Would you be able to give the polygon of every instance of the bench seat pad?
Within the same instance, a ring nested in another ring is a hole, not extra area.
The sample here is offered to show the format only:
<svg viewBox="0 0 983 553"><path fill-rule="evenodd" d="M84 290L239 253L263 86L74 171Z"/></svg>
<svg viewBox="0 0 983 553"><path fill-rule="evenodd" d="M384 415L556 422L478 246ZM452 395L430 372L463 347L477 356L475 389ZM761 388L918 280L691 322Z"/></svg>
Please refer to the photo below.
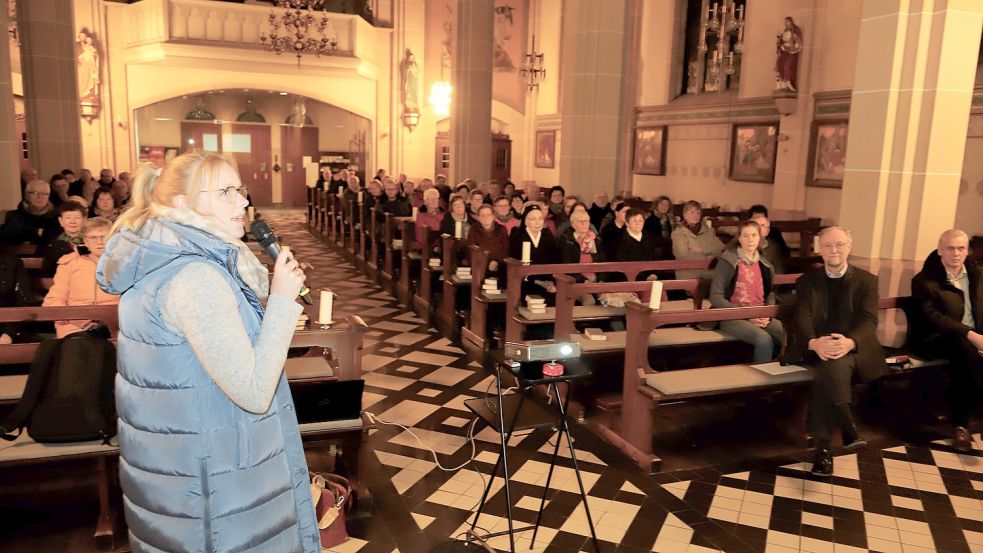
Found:
<svg viewBox="0 0 983 553"><path fill-rule="evenodd" d="M354 419L350 419L309 423L302 423L298 425L301 434L319 433L333 431L342 431L359 429L363 429L363 421L361 417Z"/></svg>
<svg viewBox="0 0 983 553"><path fill-rule="evenodd" d="M713 392L727 390L737 390L760 386L777 385L795 382L805 382L813 380L813 370L791 372L779 375L771 375L747 365L725 366L699 368L671 371L665 371L645 376L645 384L665 395L675 395Z"/></svg>
<svg viewBox="0 0 983 553"><path fill-rule="evenodd" d="M31 439L27 432L22 432L14 442L0 442L0 463L76 455L106 454L110 455L118 453L118 445L103 445L101 440L71 443L49 444L38 443Z"/></svg>
<svg viewBox="0 0 983 553"><path fill-rule="evenodd" d="M0 401L8 401L17 400L21 398L27 382L27 375L10 375L0 377Z"/></svg>
<svg viewBox="0 0 983 553"><path fill-rule="evenodd" d="M306 379L329 378L334 376L332 368L328 360L321 356L314 357L302 357L288 358L285 362L284 366L288 380L301 380Z"/></svg>
<svg viewBox="0 0 983 553"><path fill-rule="evenodd" d="M670 328L661 328L651 334L649 338L649 347L680 346L702 344L730 342L737 341L733 337L717 331L702 331L687 327L674 327ZM581 334L570 334L570 340L579 343L583 352L623 351L626 346L626 332L622 331L604 332L608 340L592 340Z"/></svg>
<svg viewBox="0 0 983 553"><path fill-rule="evenodd" d="M599 305L587 306L578 305L573 307L573 320L608 317L612 318L624 316L626 311L622 308ZM518 307L519 316L529 321L546 322L555 321L555 307L547 307L545 313L533 313L526 307ZM689 300L670 300L661 303L661 311L684 311L693 309L693 302ZM709 309L709 301L704 300L704 308Z"/></svg>

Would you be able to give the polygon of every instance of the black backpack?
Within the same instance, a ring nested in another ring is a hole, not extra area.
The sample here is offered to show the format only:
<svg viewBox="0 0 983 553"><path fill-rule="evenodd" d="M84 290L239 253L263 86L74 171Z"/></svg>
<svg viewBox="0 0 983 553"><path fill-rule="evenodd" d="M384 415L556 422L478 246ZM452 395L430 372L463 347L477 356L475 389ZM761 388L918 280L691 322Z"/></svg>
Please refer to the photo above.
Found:
<svg viewBox="0 0 983 553"><path fill-rule="evenodd" d="M31 367L23 395L13 412L0 424L0 437L8 441L14 441L25 426L33 440L42 443L77 442L102 439L105 444L116 434L116 416L114 392L116 369L116 349L108 339L88 332L79 332L60 339L47 339L40 344Z"/></svg>

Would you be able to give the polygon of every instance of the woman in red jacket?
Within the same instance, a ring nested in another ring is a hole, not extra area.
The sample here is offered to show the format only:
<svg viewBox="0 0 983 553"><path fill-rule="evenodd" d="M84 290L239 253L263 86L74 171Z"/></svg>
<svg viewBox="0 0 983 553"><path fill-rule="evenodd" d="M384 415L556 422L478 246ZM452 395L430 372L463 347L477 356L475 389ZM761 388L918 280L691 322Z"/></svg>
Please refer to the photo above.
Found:
<svg viewBox="0 0 983 553"><path fill-rule="evenodd" d="M508 254L508 236L505 226L495 222L495 217L492 206L483 203L477 211L477 223L470 227L467 239L469 246L475 246L488 252L489 256L488 272L497 272L500 264Z"/></svg>

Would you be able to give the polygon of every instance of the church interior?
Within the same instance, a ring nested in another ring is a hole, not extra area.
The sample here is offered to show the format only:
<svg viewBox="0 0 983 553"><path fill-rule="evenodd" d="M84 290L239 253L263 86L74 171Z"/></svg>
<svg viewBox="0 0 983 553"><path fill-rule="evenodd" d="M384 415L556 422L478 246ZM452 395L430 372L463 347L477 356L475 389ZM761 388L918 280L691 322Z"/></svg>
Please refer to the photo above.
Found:
<svg viewBox="0 0 983 553"><path fill-rule="evenodd" d="M166 514L168 530L147 523L130 470L134 452L165 458L184 454L122 439L137 409L120 394L133 355L132 300L141 290L111 291L105 275L136 211L155 218L168 169L196 156L226 160L237 178L207 193L229 194L244 228L229 243L277 277L277 238L306 274L303 308L280 371L311 476L315 513L321 550L343 553L490 551L603 552L983 552L983 201L983 0L5 0L0 51L0 402L0 546L2 552L314 552L271 544L269 520L243 518L231 536L214 529L199 547L179 529L211 516L208 486L187 495L188 512ZM36 427L44 400L75 381L34 376L48 344L96 331L112 347L120 437L44 440ZM241 467L261 446L232 443ZM231 256L216 263L240 281L242 268ZM10 424L30 401L35 416ZM232 494L263 494L261 481ZM237 292L263 310L244 284Z"/></svg>

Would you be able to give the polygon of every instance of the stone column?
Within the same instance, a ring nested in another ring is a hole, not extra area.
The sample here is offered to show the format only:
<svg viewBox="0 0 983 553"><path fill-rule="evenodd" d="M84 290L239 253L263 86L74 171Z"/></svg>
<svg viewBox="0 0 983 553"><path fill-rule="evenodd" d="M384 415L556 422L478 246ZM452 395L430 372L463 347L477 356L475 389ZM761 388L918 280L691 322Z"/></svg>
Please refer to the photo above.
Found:
<svg viewBox="0 0 983 553"><path fill-rule="evenodd" d="M490 179L492 160L491 130L493 21L494 11L494 0L460 0L457 4L456 24L454 30L454 48L452 52L453 86L451 125L451 181L455 184L469 177L480 183Z"/></svg>
<svg viewBox="0 0 983 553"><path fill-rule="evenodd" d="M877 259L921 260L936 246L938 235L954 223L983 17L983 4L977 0L937 0L933 1L883 0L864 2L852 99L846 171L840 208L840 224L853 232L855 256Z"/></svg>
<svg viewBox="0 0 983 553"><path fill-rule="evenodd" d="M65 168L79 169L81 165L81 135L79 113L79 100L74 49L73 2L69 0L19 0L16 5L22 42L22 63L28 143L32 163L43 180Z"/></svg>
<svg viewBox="0 0 983 553"><path fill-rule="evenodd" d="M628 136L621 130L632 125L632 119L625 120L622 105L625 90L628 52L627 43L630 33L629 18L632 0L610 0L602 3L592 0L566 0L563 9L561 97L561 121L560 182L567 190L589 201L598 190L612 191L624 169L619 163L620 144Z"/></svg>
<svg viewBox="0 0 983 553"><path fill-rule="evenodd" d="M13 87L10 57L10 42L5 34L0 40L0 111L0 169L0 209L14 209L20 200L21 194L19 183L19 165L21 150L20 137L16 135L14 115ZM8 23L7 9L4 5L0 11L0 29L6 31Z"/></svg>

